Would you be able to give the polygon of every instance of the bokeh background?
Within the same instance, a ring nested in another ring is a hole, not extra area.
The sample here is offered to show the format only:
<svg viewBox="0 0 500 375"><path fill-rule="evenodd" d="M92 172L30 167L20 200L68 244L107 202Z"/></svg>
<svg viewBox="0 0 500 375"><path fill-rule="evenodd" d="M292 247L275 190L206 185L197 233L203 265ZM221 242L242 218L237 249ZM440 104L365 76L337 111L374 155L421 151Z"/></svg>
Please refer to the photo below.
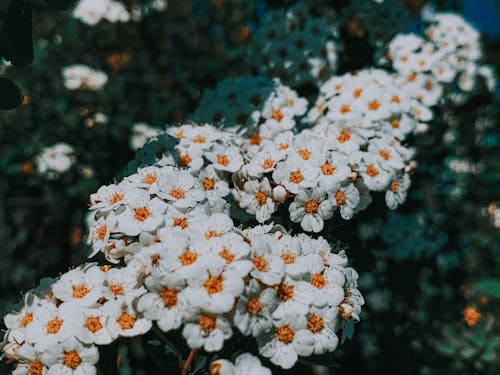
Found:
<svg viewBox="0 0 500 375"><path fill-rule="evenodd" d="M293 6L297 1L261 0L170 0L165 10L152 12L133 22L101 22L91 27L72 17L70 12L55 12L36 2L34 11L35 61L31 66L19 69L0 64L0 72L20 85L25 96L22 108L0 113L0 314L11 311L23 292L35 286L42 277L54 276L86 260L84 221L89 194L120 175L135 154L130 141L134 124L143 122L158 128L188 120L205 90L224 78L257 72L248 51L267 11ZM360 288L368 302L353 339L335 352L333 374L441 374L498 373L500 361L499 299L500 295L500 192L500 111L497 95L480 91L462 101L441 107L427 134L415 138L418 166L406 205L389 214L378 201L347 225L333 229L335 237L345 242L360 276ZM311 5L314 12L339 25L341 46L338 73L373 66L376 53L375 31L381 35L376 40L390 40L396 33L419 30L419 13L426 1L385 1L383 17L375 10L365 13L356 11L360 1L333 1L299 1ZM500 70L500 2L492 0L434 1L437 9L457 11L483 33L484 61ZM76 160L69 171L52 179L37 171L36 158L43 148L61 141L74 147ZM157 374L162 370L151 358L156 354L139 339L122 345L120 374ZM85 64L108 74L108 83L99 91L66 89L62 69L73 64ZM306 85L297 89L306 96L314 97L314 89ZM131 10L138 1L121 1ZM0 373L9 373L8 366L0 362ZM1 2L0 16L5 12L6 2Z"/></svg>

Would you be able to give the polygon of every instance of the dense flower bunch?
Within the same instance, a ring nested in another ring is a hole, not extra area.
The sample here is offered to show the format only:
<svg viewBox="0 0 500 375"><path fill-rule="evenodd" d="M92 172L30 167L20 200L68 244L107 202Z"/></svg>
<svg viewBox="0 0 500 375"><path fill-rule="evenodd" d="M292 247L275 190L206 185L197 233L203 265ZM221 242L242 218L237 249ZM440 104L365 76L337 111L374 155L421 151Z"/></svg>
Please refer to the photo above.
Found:
<svg viewBox="0 0 500 375"><path fill-rule="evenodd" d="M256 143L262 138L272 138L279 133L293 129L296 125L296 118L304 115L307 109L308 102L305 98L299 97L295 91L282 84L279 79L270 79L260 76L242 76L222 80L215 88L206 90L203 95L197 108L191 116L192 120L199 122L220 123L226 127L237 127L246 134L255 136L249 141Z"/></svg>
<svg viewBox="0 0 500 375"><path fill-rule="evenodd" d="M334 21L312 16L307 6L301 3L291 8L285 9L268 10L265 15L262 23L253 36L252 42L249 49L249 57L254 67L260 74L270 77L278 77L285 83L293 87L306 83L317 85L328 77L336 70L338 57L337 58L338 42L337 26Z"/></svg>
<svg viewBox="0 0 500 375"><path fill-rule="evenodd" d="M495 83L495 77L491 67L479 64L478 62L482 55L479 32L470 25L459 15L451 13L434 13L428 18L429 25L425 31L426 38L413 34L399 34L390 42L388 51L393 67L399 74L411 77L417 75L417 80L427 80L431 78L441 83L449 84L456 79L461 90L468 92L477 87L478 78L483 77L489 89L493 90Z"/></svg>
<svg viewBox="0 0 500 375"><path fill-rule="evenodd" d="M50 179L53 179L69 170L75 161L74 148L66 143L58 143L49 147L45 147L35 158L36 171Z"/></svg>
<svg viewBox="0 0 500 375"><path fill-rule="evenodd" d="M95 70L85 65L78 64L63 68L62 73L65 87L69 90L76 90L80 89L96 91L102 89L107 82L108 78L107 74L101 71Z"/></svg>

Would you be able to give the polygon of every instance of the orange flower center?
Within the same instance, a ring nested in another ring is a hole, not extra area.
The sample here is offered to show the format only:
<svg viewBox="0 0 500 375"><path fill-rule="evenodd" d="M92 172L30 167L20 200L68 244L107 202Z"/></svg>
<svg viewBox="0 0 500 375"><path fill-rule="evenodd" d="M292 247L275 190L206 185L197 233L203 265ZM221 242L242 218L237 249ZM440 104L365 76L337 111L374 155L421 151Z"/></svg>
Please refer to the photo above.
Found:
<svg viewBox="0 0 500 375"><path fill-rule="evenodd" d="M354 98L359 98L361 95L363 91L363 89L355 89L353 93Z"/></svg>
<svg viewBox="0 0 500 375"><path fill-rule="evenodd" d="M74 285L72 286L73 294L72 292L73 298L82 298L86 296L89 292L89 289L83 284L79 285Z"/></svg>
<svg viewBox="0 0 500 375"><path fill-rule="evenodd" d="M88 329L90 332L94 333L98 331L103 328L103 326L101 322L99 317L88 317L84 325L84 327Z"/></svg>
<svg viewBox="0 0 500 375"><path fill-rule="evenodd" d="M151 264L154 266L158 266L161 258L159 254L153 254L152 256L151 254L150 261L151 259Z"/></svg>
<svg viewBox="0 0 500 375"><path fill-rule="evenodd" d="M424 88L429 91L430 90L433 88L433 83L430 81L426 81L424 85Z"/></svg>
<svg viewBox="0 0 500 375"><path fill-rule="evenodd" d="M337 138L337 139L340 143L344 143L350 140L350 136L347 132L343 131L342 131Z"/></svg>
<svg viewBox="0 0 500 375"><path fill-rule="evenodd" d="M113 193L110 200L111 204L114 204L118 202L123 200L124 196L123 194L115 193Z"/></svg>
<svg viewBox="0 0 500 375"><path fill-rule="evenodd" d="M110 265L103 265L99 267L102 272L107 272L113 267Z"/></svg>
<svg viewBox="0 0 500 375"><path fill-rule="evenodd" d="M42 375L43 373L43 367L42 363L37 360L32 360L34 361L31 361L27 370L27 374L30 375Z"/></svg>
<svg viewBox="0 0 500 375"><path fill-rule="evenodd" d="M231 264L235 257L236 256L227 249L225 247L218 255L222 257L222 258L226 260L226 264Z"/></svg>
<svg viewBox="0 0 500 375"><path fill-rule="evenodd" d="M292 252L281 253L280 257L286 265L287 264L294 264L295 262L295 256Z"/></svg>
<svg viewBox="0 0 500 375"><path fill-rule="evenodd" d="M169 193L173 198L177 199L181 199L185 198L185 193L183 189L181 188L172 188Z"/></svg>
<svg viewBox="0 0 500 375"><path fill-rule="evenodd" d="M164 306L169 308L175 306L177 303L178 293L175 289L164 288L161 292L160 296L163 302Z"/></svg>
<svg viewBox="0 0 500 375"><path fill-rule="evenodd" d="M289 145L290 144L285 143L281 143L279 146L280 151L281 150L285 150L288 149Z"/></svg>
<svg viewBox="0 0 500 375"><path fill-rule="evenodd" d="M334 86L334 88L337 92L338 91L342 89L342 85L340 84L338 84Z"/></svg>
<svg viewBox="0 0 500 375"><path fill-rule="evenodd" d="M372 164L371 164L367 166L366 170L366 174L371 177L376 177L379 173L379 172L376 167Z"/></svg>
<svg viewBox="0 0 500 375"><path fill-rule="evenodd" d="M326 286L326 282L325 277L321 274L313 274L311 277L310 283L315 287L319 289L323 288Z"/></svg>
<svg viewBox="0 0 500 375"><path fill-rule="evenodd" d="M262 206L263 205L267 202L267 195L263 191L259 191L255 196L255 198L258 204Z"/></svg>
<svg viewBox="0 0 500 375"><path fill-rule="evenodd" d="M220 234L216 231L212 229L213 230L210 230L205 233L205 237L207 240L214 237L220 237Z"/></svg>
<svg viewBox="0 0 500 375"><path fill-rule="evenodd" d="M221 292L223 288L222 281L222 276L220 275L218 276L210 276L204 283L204 287L206 290L208 294L215 294Z"/></svg>
<svg viewBox="0 0 500 375"><path fill-rule="evenodd" d="M143 182L149 185L151 185L156 182L156 175L152 173L149 173L144 177Z"/></svg>
<svg viewBox="0 0 500 375"><path fill-rule="evenodd" d="M346 200L346 196L345 196L344 192L339 190L339 191L336 192L335 197L336 202L337 206L341 206L345 204Z"/></svg>
<svg viewBox="0 0 500 375"><path fill-rule="evenodd" d="M262 140L262 137L257 133L255 133L250 136L249 143L252 145L260 145Z"/></svg>
<svg viewBox="0 0 500 375"><path fill-rule="evenodd" d="M250 298L247 303L246 308L247 313L251 316L253 316L259 313L262 309L262 305L259 299L255 297L251 298Z"/></svg>
<svg viewBox="0 0 500 375"><path fill-rule="evenodd" d="M331 175L334 173L335 169L335 167L331 164L327 162L321 166L321 170L324 175Z"/></svg>
<svg viewBox="0 0 500 375"><path fill-rule="evenodd" d="M310 156L311 156L311 152L309 150L305 149L302 149L298 151L299 156L304 160L309 160Z"/></svg>
<svg viewBox="0 0 500 375"><path fill-rule="evenodd" d="M188 155L187 154L179 157L179 164L182 166L189 166L192 161L192 158Z"/></svg>
<svg viewBox="0 0 500 375"><path fill-rule="evenodd" d="M196 143L202 144L206 142L206 138L200 135L197 135L194 139L193 137L193 142Z"/></svg>
<svg viewBox="0 0 500 375"><path fill-rule="evenodd" d="M407 78L408 82L413 82L415 81L417 76L416 73L410 73Z"/></svg>
<svg viewBox="0 0 500 375"><path fill-rule="evenodd" d="M379 155L385 160L389 160L390 158L390 151L386 150L387 149L383 149L379 151Z"/></svg>
<svg viewBox="0 0 500 375"><path fill-rule="evenodd" d="M279 122L283 119L284 116L280 109L275 109L277 110L273 110L271 117L275 120Z"/></svg>
<svg viewBox="0 0 500 375"><path fill-rule="evenodd" d="M141 207L134 210L134 216L137 221L142 222L146 220L150 216L150 212L148 208L144 207Z"/></svg>
<svg viewBox="0 0 500 375"><path fill-rule="evenodd" d="M230 162L228 157L225 155L218 155L217 160L218 163L224 166L230 165L229 164Z"/></svg>
<svg viewBox="0 0 500 375"><path fill-rule="evenodd" d="M134 326L136 321L135 317L128 313L124 312L118 317L117 322L123 330L132 329Z"/></svg>
<svg viewBox="0 0 500 375"><path fill-rule="evenodd" d="M81 362L81 359L79 355L76 351L67 351L69 352L65 352L63 360L64 365L72 369L75 369L80 366Z"/></svg>
<svg viewBox="0 0 500 375"><path fill-rule="evenodd" d="M106 225L103 225L98 228L97 227L96 233L97 237L102 241L103 241L107 233L107 229Z"/></svg>
<svg viewBox="0 0 500 375"><path fill-rule="evenodd" d="M289 178L289 182L296 184L298 184L304 180L303 176L300 171L294 171L290 173Z"/></svg>
<svg viewBox="0 0 500 375"><path fill-rule="evenodd" d="M304 211L307 213L317 213L317 212L319 208L319 204L316 200L310 199L312 200L307 201L304 206Z"/></svg>
<svg viewBox="0 0 500 375"><path fill-rule="evenodd" d="M293 298L294 293L294 289L293 286L285 284L280 284L277 289L277 293L279 298L284 301L286 301L292 298Z"/></svg>
<svg viewBox="0 0 500 375"><path fill-rule="evenodd" d="M177 226L182 227L180 228L184 229L188 227L188 222L186 218L175 218L173 221L172 226L176 227Z"/></svg>
<svg viewBox="0 0 500 375"><path fill-rule="evenodd" d="M375 111L379 109L380 105L380 104L377 100L373 100L368 102L368 109L372 111Z"/></svg>
<svg viewBox="0 0 500 375"><path fill-rule="evenodd" d="M193 263L197 260L197 254L188 250L186 250L178 257L180 261L183 266L189 265Z"/></svg>
<svg viewBox="0 0 500 375"><path fill-rule="evenodd" d="M30 323L33 321L33 314L31 313L26 313L21 320L20 325L20 326L24 328Z"/></svg>
<svg viewBox="0 0 500 375"><path fill-rule="evenodd" d="M389 102L394 103L400 103L400 99L398 95L394 95L391 97L391 101Z"/></svg>
<svg viewBox="0 0 500 375"><path fill-rule="evenodd" d="M294 331L288 326L282 326L278 328L276 335L277 339L282 342L286 344L288 344L292 342L294 338Z"/></svg>
<svg viewBox="0 0 500 375"><path fill-rule="evenodd" d="M260 272L262 272L266 271L267 267L267 262L264 257L254 257L252 260L252 262L257 270Z"/></svg>
<svg viewBox="0 0 500 375"><path fill-rule="evenodd" d="M212 178L205 178L203 181L202 185L204 190L214 190L215 186L215 180Z"/></svg>
<svg viewBox="0 0 500 375"><path fill-rule="evenodd" d="M206 333L209 333L213 331L216 327L216 318L212 316L204 314L202 314L200 318L199 325L202 330Z"/></svg>
<svg viewBox="0 0 500 375"><path fill-rule="evenodd" d="M396 181L392 181L390 185L390 190L391 192L395 192L399 190L400 186L398 182Z"/></svg>
<svg viewBox="0 0 500 375"><path fill-rule="evenodd" d="M110 290L114 296L123 296L124 294L124 290L122 285L118 284L110 284L108 287L109 291Z"/></svg>
<svg viewBox="0 0 500 375"><path fill-rule="evenodd" d="M408 60L408 56L403 56L401 57L400 58L401 63L402 62L406 62Z"/></svg>
<svg viewBox="0 0 500 375"><path fill-rule="evenodd" d="M399 119L395 118L391 119L390 122L391 126L395 129L399 127Z"/></svg>
<svg viewBox="0 0 500 375"><path fill-rule="evenodd" d="M46 328L46 332L49 334L56 334L62 326L63 322L62 320L58 318L54 318L47 323Z"/></svg>
<svg viewBox="0 0 500 375"><path fill-rule="evenodd" d="M308 328L312 333L316 333L322 330L324 326L324 323L322 318L316 315L312 315L308 320L307 325Z"/></svg>
<svg viewBox="0 0 500 375"><path fill-rule="evenodd" d="M465 323L469 326L475 326L481 317L483 315L479 312L474 308L470 306L465 309L464 308L463 314Z"/></svg>
<svg viewBox="0 0 500 375"><path fill-rule="evenodd" d="M340 107L340 113L343 114L349 113L351 110L350 111L350 106L346 104L345 104Z"/></svg>
<svg viewBox="0 0 500 375"><path fill-rule="evenodd" d="M268 169L273 167L274 165L274 161L271 159L265 159L263 162L263 166L262 164L263 169Z"/></svg>
<svg viewBox="0 0 500 375"><path fill-rule="evenodd" d="M212 375L220 375L220 370L222 366L222 364L220 363L211 363L210 365L209 374Z"/></svg>

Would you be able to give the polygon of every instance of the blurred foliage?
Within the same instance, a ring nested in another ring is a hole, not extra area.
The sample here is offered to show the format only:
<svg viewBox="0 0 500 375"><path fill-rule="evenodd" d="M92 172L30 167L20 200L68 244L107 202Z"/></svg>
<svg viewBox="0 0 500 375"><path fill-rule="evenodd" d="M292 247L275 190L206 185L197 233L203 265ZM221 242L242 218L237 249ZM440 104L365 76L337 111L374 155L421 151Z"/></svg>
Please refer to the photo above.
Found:
<svg viewBox="0 0 500 375"><path fill-rule="evenodd" d="M0 311L2 315L11 310L23 290L29 290L42 276L53 276L85 259L84 220L88 196L100 186L150 160L171 146L170 139L160 139L134 156L128 146L131 125L138 120L157 125L182 122L194 109L204 89L227 77L251 73L245 57L245 47L266 8L292 5L290 1L224 0L170 1L165 12L149 15L141 21L116 24L106 22L90 27L70 17L69 12L52 12L42 2L33 4L34 62L29 68L8 68L5 76L18 83L24 96L20 109L0 113L0 247L2 254L0 265ZM489 204L499 201L500 165L500 111L497 99L486 95L476 95L441 107L429 131L416 137L418 166L407 203L396 212L387 214L382 199L347 224L333 223L328 237L339 239L349 246L350 257L361 276L361 289L367 300L365 311L352 342L341 346L334 356L321 359L333 374L355 373L422 374L493 374L499 372L500 336L497 313L499 306L500 232L492 223L487 211ZM185 347L173 347L170 342L181 342L175 335L152 331L147 336L118 342L119 374L174 373L189 350ZM35 173L34 158L41 148L57 142L67 142L76 148L77 162L68 173L50 182ZM82 63L107 72L109 81L102 91L66 91L60 69L76 63ZM372 65L373 51L368 47L367 36L353 36L345 26L341 31L344 42L340 72ZM486 59L500 69L499 42L486 41ZM314 2L315 12L340 11L350 1ZM230 358L236 349L254 351L248 342L230 341L220 356ZM479 169L464 173L453 168L453 160L465 161ZM194 373L203 374L202 369L211 356L199 354L194 363ZM297 374L310 373L308 363L297 366ZM94 115L104 113L107 123L96 122ZM7 8L5 3L0 5L2 20ZM105 373L116 371L113 363ZM1 363L0 374L7 370Z"/></svg>

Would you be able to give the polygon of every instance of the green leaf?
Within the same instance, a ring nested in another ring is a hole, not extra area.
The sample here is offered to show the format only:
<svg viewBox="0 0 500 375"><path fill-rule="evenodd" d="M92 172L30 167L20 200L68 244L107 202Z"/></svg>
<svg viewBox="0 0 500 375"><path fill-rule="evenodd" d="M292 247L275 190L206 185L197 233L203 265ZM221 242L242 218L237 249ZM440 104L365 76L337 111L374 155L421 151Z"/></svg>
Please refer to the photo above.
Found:
<svg viewBox="0 0 500 375"><path fill-rule="evenodd" d="M0 77L0 109L3 110L13 109L17 107L22 103L23 97L20 90L16 84L12 81L6 78Z"/></svg>
<svg viewBox="0 0 500 375"><path fill-rule="evenodd" d="M198 355L196 360L195 361L193 371L193 373L196 373L201 370L205 367L207 362L207 358L206 356Z"/></svg>
<svg viewBox="0 0 500 375"><path fill-rule="evenodd" d="M455 349L453 345L448 342L442 341L436 344L436 349L442 354L448 356L452 355L455 351Z"/></svg>
<svg viewBox="0 0 500 375"><path fill-rule="evenodd" d="M341 343L342 345L345 341L347 339L351 340L353 336L354 332L354 323L351 321L344 321L342 324L342 330Z"/></svg>
<svg viewBox="0 0 500 375"><path fill-rule="evenodd" d="M486 278L480 280L473 284L473 288L480 293L481 293L489 297L497 299L500 299L500 280L491 278Z"/></svg>

